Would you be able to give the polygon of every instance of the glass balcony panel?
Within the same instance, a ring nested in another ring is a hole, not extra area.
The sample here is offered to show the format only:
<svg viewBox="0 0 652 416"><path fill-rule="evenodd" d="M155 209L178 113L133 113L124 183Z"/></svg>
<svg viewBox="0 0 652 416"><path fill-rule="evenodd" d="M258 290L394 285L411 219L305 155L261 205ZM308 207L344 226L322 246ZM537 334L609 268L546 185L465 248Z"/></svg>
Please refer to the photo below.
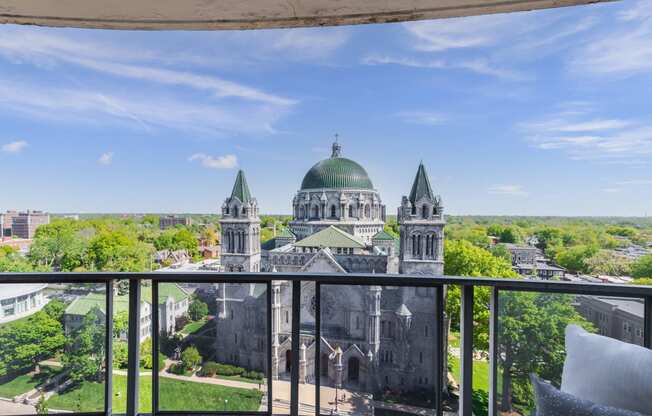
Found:
<svg viewBox="0 0 652 416"><path fill-rule="evenodd" d="M432 414L435 408L436 376L436 355L435 289L422 287L401 287L322 285L321 292L320 410L322 414L349 412L356 414L394 415L399 414Z"/></svg>
<svg viewBox="0 0 652 416"><path fill-rule="evenodd" d="M0 400L0 414L36 414L48 410L52 413L57 411L72 412L103 412L105 399L106 303L105 284L51 284L32 283L28 284L0 284L0 397L8 400Z"/></svg>
<svg viewBox="0 0 652 416"><path fill-rule="evenodd" d="M534 397L529 375L533 373L559 387L561 383L564 361L566 357L565 340L565 330L568 324L578 325L591 332L634 344L643 345L643 327L644 303L643 299L622 297L501 291L499 296L497 396L498 412L523 415L531 414L534 407Z"/></svg>
<svg viewBox="0 0 652 416"><path fill-rule="evenodd" d="M160 336L159 411L267 411L267 284L215 284L159 283L159 324Z"/></svg>

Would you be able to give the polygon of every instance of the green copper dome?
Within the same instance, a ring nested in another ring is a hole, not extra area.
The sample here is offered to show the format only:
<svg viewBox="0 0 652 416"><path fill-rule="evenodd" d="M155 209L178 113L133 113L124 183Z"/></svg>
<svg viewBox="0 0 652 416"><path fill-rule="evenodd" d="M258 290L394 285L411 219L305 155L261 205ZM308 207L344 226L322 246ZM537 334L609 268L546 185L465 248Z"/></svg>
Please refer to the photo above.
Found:
<svg viewBox="0 0 652 416"><path fill-rule="evenodd" d="M340 157L340 147L336 142L333 146L333 155L328 159L323 160L314 165L306 174L301 185L301 190L308 189L331 188L365 189L373 190L373 185L367 173L363 167L354 161L346 158Z"/></svg>

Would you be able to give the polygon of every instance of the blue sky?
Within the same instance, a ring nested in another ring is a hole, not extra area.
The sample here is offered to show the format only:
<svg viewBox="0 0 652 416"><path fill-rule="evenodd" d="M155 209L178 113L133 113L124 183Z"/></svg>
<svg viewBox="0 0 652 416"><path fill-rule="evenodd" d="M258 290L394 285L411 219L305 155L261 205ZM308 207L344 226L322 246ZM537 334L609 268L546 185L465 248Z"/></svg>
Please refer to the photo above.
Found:
<svg viewBox="0 0 652 416"><path fill-rule="evenodd" d="M231 188L237 169L242 168L264 212L285 214L306 170L328 154L334 133L339 133L344 154L365 166L391 214L408 191L420 160L424 162L449 214L560 215L652 215L652 9L647 2L625 1L581 7L446 20L331 28L226 32L150 32L106 31L0 26L0 193L0 209L43 209L55 212L217 212Z"/></svg>

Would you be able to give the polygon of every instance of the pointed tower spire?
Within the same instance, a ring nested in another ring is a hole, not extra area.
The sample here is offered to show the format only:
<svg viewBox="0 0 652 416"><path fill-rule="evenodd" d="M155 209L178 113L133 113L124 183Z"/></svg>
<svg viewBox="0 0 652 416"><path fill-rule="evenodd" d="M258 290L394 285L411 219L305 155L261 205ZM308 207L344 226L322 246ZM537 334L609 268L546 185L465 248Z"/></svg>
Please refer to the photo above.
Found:
<svg viewBox="0 0 652 416"><path fill-rule="evenodd" d="M419 165L409 196L409 201L413 204L420 200L424 196L431 200L435 201L435 196L430 184L430 182L425 167L422 161Z"/></svg>
<svg viewBox="0 0 652 416"><path fill-rule="evenodd" d="M239 170L234 185L233 190L232 188L231 198L237 197L242 203L248 203L251 199L251 195L243 170Z"/></svg>

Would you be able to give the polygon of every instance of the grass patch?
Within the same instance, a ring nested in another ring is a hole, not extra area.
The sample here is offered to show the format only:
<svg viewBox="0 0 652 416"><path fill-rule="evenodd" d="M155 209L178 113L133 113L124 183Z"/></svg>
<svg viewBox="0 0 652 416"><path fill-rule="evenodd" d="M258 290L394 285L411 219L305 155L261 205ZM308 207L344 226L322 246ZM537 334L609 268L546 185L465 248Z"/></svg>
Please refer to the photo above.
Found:
<svg viewBox="0 0 652 416"><path fill-rule="evenodd" d="M488 361L480 360L473 360L473 389L478 390L489 391L489 365ZM460 361L458 357L449 357L449 361L452 368L452 373L455 380L459 383L460 379Z"/></svg>
<svg viewBox="0 0 652 416"><path fill-rule="evenodd" d="M460 343L461 345L459 332L457 332L451 331L448 338L449 343L449 347L460 348Z"/></svg>
<svg viewBox="0 0 652 416"><path fill-rule="evenodd" d="M181 332L188 334L193 334L205 326L204 325L208 322L205 318L203 320L192 322L188 324L183 328Z"/></svg>
<svg viewBox="0 0 652 416"><path fill-rule="evenodd" d="M0 397L8 398L10 399L21 394L23 394L39 386L49 377L53 376L61 370L43 366L39 375L32 372L20 375L0 385Z"/></svg>
<svg viewBox="0 0 652 416"><path fill-rule="evenodd" d="M217 410L240 411L257 411L263 393L256 390L252 390L177 380L160 377L160 404L161 410L207 411ZM80 386L52 396L47 402L48 408L81 412L103 411L104 399L104 383L85 382ZM114 392L112 402L114 413L125 413L126 406L127 376L113 375ZM151 413L151 376L140 376L140 390L139 413ZM228 402L225 408L225 398Z"/></svg>

